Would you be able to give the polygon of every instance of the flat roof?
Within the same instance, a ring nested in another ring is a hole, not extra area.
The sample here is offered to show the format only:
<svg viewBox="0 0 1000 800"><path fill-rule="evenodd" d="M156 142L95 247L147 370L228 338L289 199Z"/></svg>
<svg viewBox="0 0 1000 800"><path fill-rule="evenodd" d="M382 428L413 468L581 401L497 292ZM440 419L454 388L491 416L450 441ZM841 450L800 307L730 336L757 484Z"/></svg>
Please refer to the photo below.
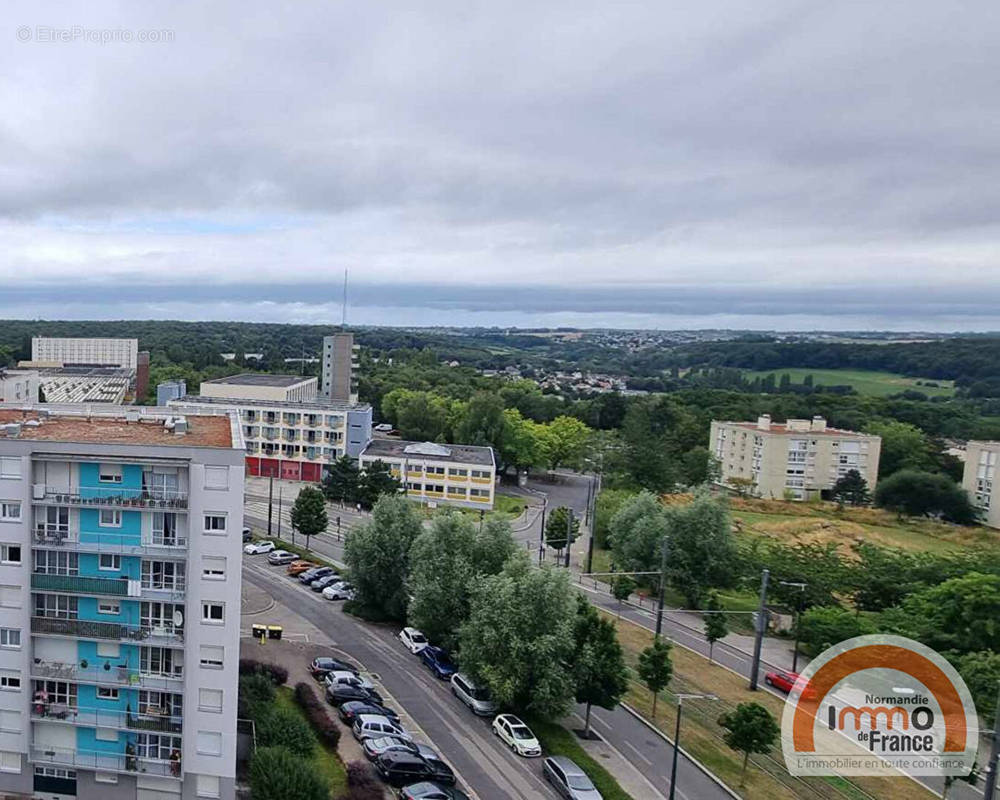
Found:
<svg viewBox="0 0 1000 800"><path fill-rule="evenodd" d="M211 384L226 384L247 386L290 387L301 383L317 380L311 376L278 375L255 373L243 373L235 375L204 381Z"/></svg>
<svg viewBox="0 0 1000 800"><path fill-rule="evenodd" d="M364 411L370 409L369 404L351 404L346 402L317 400L307 401L269 400L240 398L210 397L198 395L185 395L179 398L174 398L168 401L168 406L177 406L202 404L207 405L216 405L224 407L248 407L277 408L304 413L311 411L327 412L334 411L344 412L349 411Z"/></svg>
<svg viewBox="0 0 1000 800"><path fill-rule="evenodd" d="M828 427L823 430L801 429L789 429L786 424L772 422L768 429L759 428L756 422L744 422L720 421L720 424L730 425L760 433L795 436L795 435L808 437L813 436L849 436L873 439L881 438L876 435Z"/></svg>
<svg viewBox="0 0 1000 800"><path fill-rule="evenodd" d="M228 448L234 447L229 417L218 415L183 415L187 423L187 433L177 434L163 426L169 415L139 415L137 420L128 421L124 414L54 414L45 415L38 410L0 409L0 424L21 423L20 433L13 437L0 427L0 439L138 445Z"/></svg>
<svg viewBox="0 0 1000 800"><path fill-rule="evenodd" d="M362 456L381 458L406 458L414 460L426 460L494 466L494 462L492 447L452 444L440 444L425 442L417 442L384 438L379 438L371 441L362 452ZM449 451L445 455L444 450Z"/></svg>

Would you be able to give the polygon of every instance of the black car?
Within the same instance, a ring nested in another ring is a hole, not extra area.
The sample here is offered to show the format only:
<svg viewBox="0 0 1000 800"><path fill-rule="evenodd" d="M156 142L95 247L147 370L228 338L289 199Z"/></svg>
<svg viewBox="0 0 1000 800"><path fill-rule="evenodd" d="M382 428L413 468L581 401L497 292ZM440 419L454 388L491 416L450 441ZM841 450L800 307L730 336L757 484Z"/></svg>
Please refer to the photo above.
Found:
<svg viewBox="0 0 1000 800"><path fill-rule="evenodd" d="M327 687L326 694L327 701L333 705L339 706L346 702L357 701L382 705L383 700L377 691L346 684L335 684Z"/></svg>
<svg viewBox="0 0 1000 800"><path fill-rule="evenodd" d="M304 584L311 584L311 582L331 573L335 571L332 567L314 567L299 575L298 578Z"/></svg>
<svg viewBox="0 0 1000 800"><path fill-rule="evenodd" d="M422 757L403 750L391 750L383 753L376 758L374 763L376 770L382 779L391 785L399 787L424 780L428 780L431 776L431 769Z"/></svg>
<svg viewBox="0 0 1000 800"><path fill-rule="evenodd" d="M429 782L422 782L407 786L401 790L399 796L400 800L470 800L468 795L456 788L444 786Z"/></svg>
<svg viewBox="0 0 1000 800"><path fill-rule="evenodd" d="M359 674L359 669L355 666L349 663L334 658L326 657L321 657L313 660L309 668L312 675L318 680L322 681L329 672L336 671L346 671L355 674Z"/></svg>
<svg viewBox="0 0 1000 800"><path fill-rule="evenodd" d="M396 711L389 708L375 703L362 701L349 701L341 704L338 711L339 717L345 724L352 725L356 716L365 714L385 716L395 723L399 724L399 717Z"/></svg>
<svg viewBox="0 0 1000 800"><path fill-rule="evenodd" d="M452 768L439 758L431 758L424 756L424 760L431 771L430 779L437 783L451 786L456 783L456 778Z"/></svg>

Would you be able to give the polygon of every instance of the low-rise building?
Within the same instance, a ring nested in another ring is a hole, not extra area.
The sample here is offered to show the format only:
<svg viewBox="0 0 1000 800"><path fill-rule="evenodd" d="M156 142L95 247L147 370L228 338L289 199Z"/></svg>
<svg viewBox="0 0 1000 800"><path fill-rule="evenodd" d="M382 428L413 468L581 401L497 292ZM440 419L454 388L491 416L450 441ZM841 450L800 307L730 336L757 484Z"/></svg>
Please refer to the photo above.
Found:
<svg viewBox="0 0 1000 800"><path fill-rule="evenodd" d="M763 415L755 422L712 421L710 436L710 451L719 463L721 484L731 488L743 481L753 496L778 499L786 498L802 500L828 496L838 479L851 470L857 470L873 492L877 480L881 440L878 436L828 427L825 419L816 415L812 420L790 419L783 423L773 423L769 415Z"/></svg>
<svg viewBox="0 0 1000 800"><path fill-rule="evenodd" d="M256 373L245 373L201 382L200 393L202 397L289 402L309 402L317 399L318 383L317 378L289 375L280 375Z"/></svg>
<svg viewBox="0 0 1000 800"><path fill-rule="evenodd" d="M187 394L186 382L183 378L179 380L163 382L157 385L157 406L163 407L167 405L170 400L180 398Z"/></svg>
<svg viewBox="0 0 1000 800"><path fill-rule="evenodd" d="M135 371L138 365L138 340L133 338L76 338L54 337L32 337L32 361L57 363L63 366L102 366L123 368Z"/></svg>
<svg viewBox="0 0 1000 800"><path fill-rule="evenodd" d="M39 396L40 376L38 372L33 370L9 370L0 368L0 403L38 403Z"/></svg>
<svg viewBox="0 0 1000 800"><path fill-rule="evenodd" d="M965 450L965 461L962 484L974 505L979 508L983 524L1000 529L1000 502L993 504L992 497L997 462L1000 457L1000 441L968 441Z"/></svg>
<svg viewBox="0 0 1000 800"><path fill-rule="evenodd" d="M405 441L391 438L377 438L370 442L359 457L359 465L363 470L376 461L384 462L396 478L403 482L408 497L432 505L453 505L474 508L493 509L496 467L493 449L489 447Z"/></svg>

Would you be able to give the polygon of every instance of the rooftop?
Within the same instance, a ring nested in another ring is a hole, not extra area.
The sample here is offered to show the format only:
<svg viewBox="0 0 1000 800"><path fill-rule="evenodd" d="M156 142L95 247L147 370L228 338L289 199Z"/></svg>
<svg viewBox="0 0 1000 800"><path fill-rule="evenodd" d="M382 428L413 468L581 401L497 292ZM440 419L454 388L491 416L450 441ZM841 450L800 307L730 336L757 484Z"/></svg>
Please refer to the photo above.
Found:
<svg viewBox="0 0 1000 800"><path fill-rule="evenodd" d="M437 461L494 466L493 449L489 447L453 444L440 444L429 442L416 442L384 438L371 440L361 456L380 458L409 458L418 459L422 458Z"/></svg>
<svg viewBox="0 0 1000 800"><path fill-rule="evenodd" d="M257 373L244 373L205 381L211 384L223 384L249 386L284 387L290 387L304 382L317 380L313 377L305 376L263 374Z"/></svg>
<svg viewBox="0 0 1000 800"><path fill-rule="evenodd" d="M227 448L233 447L230 419L224 416L186 416L187 432L178 435L164 426L168 416L161 414L156 416L129 411L130 419L126 419L125 412L61 413L47 414L37 408L14 409L0 408L0 426L19 422L21 430L15 435L0 427L0 439L113 444Z"/></svg>
<svg viewBox="0 0 1000 800"><path fill-rule="evenodd" d="M366 410L371 407L366 404L353 404L337 401L327 401L320 399L308 401L263 400L239 398L212 397L190 394L179 398L170 400L167 406L204 405L213 405L220 406L220 410L226 408L258 407L263 408L278 408L305 413L310 411L325 412L337 411L342 412L353 410Z"/></svg>
<svg viewBox="0 0 1000 800"><path fill-rule="evenodd" d="M803 437L826 436L850 436L872 438L879 438L873 434L867 434L859 432L828 427L821 430L798 427L789 428L787 424L771 422L768 429L761 428L754 422L730 422L721 423L753 431L759 433L766 433L776 435L786 435Z"/></svg>

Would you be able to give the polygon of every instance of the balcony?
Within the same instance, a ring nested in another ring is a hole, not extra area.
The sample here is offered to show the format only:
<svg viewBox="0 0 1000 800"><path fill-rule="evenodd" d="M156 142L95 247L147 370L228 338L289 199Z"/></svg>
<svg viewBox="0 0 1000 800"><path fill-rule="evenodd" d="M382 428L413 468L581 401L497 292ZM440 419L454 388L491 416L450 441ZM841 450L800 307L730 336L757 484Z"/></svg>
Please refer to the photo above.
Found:
<svg viewBox="0 0 1000 800"><path fill-rule="evenodd" d="M78 576L37 573L32 573L31 578L31 588L66 593L93 595L104 595L124 597L131 596L138 597L138 582L132 582L136 584L133 593L129 592L129 580L123 579L85 577Z"/></svg>
<svg viewBox="0 0 1000 800"><path fill-rule="evenodd" d="M182 729L182 717L156 713L147 713L139 714L128 711L107 710L90 707L80 707L57 703L41 703L33 701L31 707L31 719L59 722L80 726L110 728L122 730L164 733L180 733Z"/></svg>
<svg viewBox="0 0 1000 800"><path fill-rule="evenodd" d="M153 673L132 669L126 666L113 664L109 658L102 665L82 667L78 664L38 661L30 665L30 674L32 678L61 680L75 682L158 690L177 690L183 683L182 665L178 665L176 673Z"/></svg>
<svg viewBox="0 0 1000 800"><path fill-rule="evenodd" d="M31 633L36 634L62 636L86 639L99 639L128 642L145 642L151 645L177 646L183 644L183 629L165 625L159 626L127 625L116 623L49 617L31 616Z"/></svg>
<svg viewBox="0 0 1000 800"><path fill-rule="evenodd" d="M187 492L179 490L151 488L101 487L60 487L43 484L33 484L33 499L35 503L50 505L111 507L118 508L143 508L172 510L187 509Z"/></svg>
<svg viewBox="0 0 1000 800"><path fill-rule="evenodd" d="M40 764L50 764L66 768L82 768L106 772L131 773L139 772L151 775L180 778L182 773L180 761L143 758L138 756L94 751L83 751L45 746L37 746L33 744L30 755L32 762Z"/></svg>
<svg viewBox="0 0 1000 800"><path fill-rule="evenodd" d="M64 526L50 526L43 524L37 524L34 531L33 544L43 547L67 547L79 552L114 553L125 555L178 555L180 551L186 550L188 543L188 536L175 533L156 531L138 541L136 535L123 535L103 531L99 533L88 533L86 539L81 541L79 530L69 530Z"/></svg>

